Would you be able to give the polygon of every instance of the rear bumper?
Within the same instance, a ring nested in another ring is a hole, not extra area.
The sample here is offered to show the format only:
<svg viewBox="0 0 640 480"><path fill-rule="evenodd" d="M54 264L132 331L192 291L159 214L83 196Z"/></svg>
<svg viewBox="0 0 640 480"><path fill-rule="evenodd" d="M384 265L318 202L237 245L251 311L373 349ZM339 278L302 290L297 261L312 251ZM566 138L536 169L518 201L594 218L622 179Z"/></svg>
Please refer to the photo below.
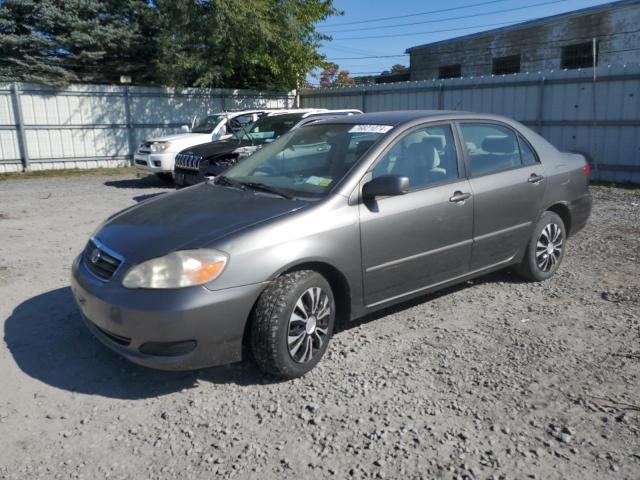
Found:
<svg viewBox="0 0 640 480"><path fill-rule="evenodd" d="M80 256L72 265L71 288L86 326L107 347L135 363L148 367L165 370L189 370L230 363L241 359L244 330L252 307L263 288L263 283L214 291L201 287L166 290L129 290L117 285L99 282L88 273Z"/></svg>
<svg viewBox="0 0 640 480"><path fill-rule="evenodd" d="M168 152L170 153L160 153L156 154L152 153L137 153L134 154L134 166L141 170L154 173L169 173L173 172L176 153Z"/></svg>
<svg viewBox="0 0 640 480"><path fill-rule="evenodd" d="M592 199L591 194L588 193L573 201L568 204L571 217L571 227L568 233L569 236L573 235L585 227L592 209Z"/></svg>

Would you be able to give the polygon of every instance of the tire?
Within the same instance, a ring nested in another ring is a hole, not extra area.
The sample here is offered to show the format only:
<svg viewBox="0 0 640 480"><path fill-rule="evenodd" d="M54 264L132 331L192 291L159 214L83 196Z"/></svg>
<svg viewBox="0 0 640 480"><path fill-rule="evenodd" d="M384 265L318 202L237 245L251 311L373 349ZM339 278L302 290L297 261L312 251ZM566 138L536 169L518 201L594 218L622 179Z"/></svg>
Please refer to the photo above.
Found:
<svg viewBox="0 0 640 480"><path fill-rule="evenodd" d="M324 277L316 271L302 270L282 275L272 281L259 298L252 315L249 333L251 350L258 367L264 372L272 376L284 379L292 379L302 376L315 367L325 353L332 334L335 321L335 301L330 285Z"/></svg>
<svg viewBox="0 0 640 480"><path fill-rule="evenodd" d="M161 173L156 173L156 176L165 182L173 182L173 174L170 172L159 172Z"/></svg>
<svg viewBox="0 0 640 480"><path fill-rule="evenodd" d="M560 216L555 213L550 211L546 211L542 215L535 228L527 246L524 258L520 264L516 267L516 271L522 276L528 280L538 282L546 280L553 276L559 267L562 261L566 247L566 229L563 221ZM549 238L551 239L553 245L550 245Z"/></svg>

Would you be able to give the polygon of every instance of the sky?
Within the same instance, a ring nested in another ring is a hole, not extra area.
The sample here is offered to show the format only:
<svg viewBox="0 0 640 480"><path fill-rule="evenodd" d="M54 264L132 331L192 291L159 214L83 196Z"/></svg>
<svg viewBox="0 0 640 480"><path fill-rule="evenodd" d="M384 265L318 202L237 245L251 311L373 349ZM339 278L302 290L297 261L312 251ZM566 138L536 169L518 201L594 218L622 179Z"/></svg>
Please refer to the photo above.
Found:
<svg viewBox="0 0 640 480"><path fill-rule="evenodd" d="M403 54L409 47L492 29L521 22L576 10L610 2L610 0L334 0L334 6L344 12L343 16L330 18L318 25L318 31L332 35L333 39L322 47L321 51L327 56L327 60L335 62L343 69L349 70L352 76L377 74L398 63L409 66L409 56ZM311 83L317 84L318 78L309 78ZM354 58L380 56L387 58Z"/></svg>

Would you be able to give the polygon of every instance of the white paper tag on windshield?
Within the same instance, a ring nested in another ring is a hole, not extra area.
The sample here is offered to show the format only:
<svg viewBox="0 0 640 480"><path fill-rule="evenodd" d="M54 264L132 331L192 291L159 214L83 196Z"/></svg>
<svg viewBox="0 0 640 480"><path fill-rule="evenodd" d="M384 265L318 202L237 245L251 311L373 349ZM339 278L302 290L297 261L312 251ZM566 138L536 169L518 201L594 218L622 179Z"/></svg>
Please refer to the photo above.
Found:
<svg viewBox="0 0 640 480"><path fill-rule="evenodd" d="M352 127L349 131L349 133L379 133L383 134L387 132L394 127L386 125L370 125L360 124Z"/></svg>

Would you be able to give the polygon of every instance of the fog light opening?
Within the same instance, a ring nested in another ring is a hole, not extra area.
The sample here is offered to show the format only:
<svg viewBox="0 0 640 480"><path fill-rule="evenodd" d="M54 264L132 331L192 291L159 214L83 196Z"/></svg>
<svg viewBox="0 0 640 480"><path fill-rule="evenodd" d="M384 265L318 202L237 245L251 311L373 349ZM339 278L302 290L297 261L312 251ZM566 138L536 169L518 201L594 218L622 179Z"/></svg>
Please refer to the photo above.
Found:
<svg viewBox="0 0 640 480"><path fill-rule="evenodd" d="M148 355L163 356L180 356L189 353L194 350L197 344L196 340L187 340L189 341L171 342L149 342L145 343L138 348L140 352Z"/></svg>

